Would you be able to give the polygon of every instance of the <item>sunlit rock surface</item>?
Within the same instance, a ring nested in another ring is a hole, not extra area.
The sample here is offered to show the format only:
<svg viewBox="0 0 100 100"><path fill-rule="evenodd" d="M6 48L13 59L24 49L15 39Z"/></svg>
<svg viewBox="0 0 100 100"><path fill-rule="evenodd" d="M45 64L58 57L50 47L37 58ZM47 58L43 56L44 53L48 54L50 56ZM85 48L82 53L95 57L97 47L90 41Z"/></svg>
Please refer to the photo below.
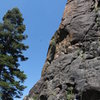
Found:
<svg viewBox="0 0 100 100"><path fill-rule="evenodd" d="M42 72L41 78L30 91L28 96L25 97L24 100L100 100L100 0L68 0L68 1L66 5L61 23L58 29L55 33L50 42L49 48L48 49L47 58L44 65Z"/></svg>

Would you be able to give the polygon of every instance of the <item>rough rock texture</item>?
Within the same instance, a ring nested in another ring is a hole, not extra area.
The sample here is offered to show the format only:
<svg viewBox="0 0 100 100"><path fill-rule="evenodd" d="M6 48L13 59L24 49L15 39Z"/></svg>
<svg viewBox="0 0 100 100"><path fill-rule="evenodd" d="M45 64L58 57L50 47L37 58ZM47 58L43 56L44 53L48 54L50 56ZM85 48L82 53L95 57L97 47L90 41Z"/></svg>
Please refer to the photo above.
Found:
<svg viewBox="0 0 100 100"><path fill-rule="evenodd" d="M50 42L50 44L47 55L47 58L43 68L41 78L31 90L30 89L29 95L24 98L24 100L100 100L100 0L68 0L67 4L66 5L63 17L60 25L58 30L55 33Z"/></svg>

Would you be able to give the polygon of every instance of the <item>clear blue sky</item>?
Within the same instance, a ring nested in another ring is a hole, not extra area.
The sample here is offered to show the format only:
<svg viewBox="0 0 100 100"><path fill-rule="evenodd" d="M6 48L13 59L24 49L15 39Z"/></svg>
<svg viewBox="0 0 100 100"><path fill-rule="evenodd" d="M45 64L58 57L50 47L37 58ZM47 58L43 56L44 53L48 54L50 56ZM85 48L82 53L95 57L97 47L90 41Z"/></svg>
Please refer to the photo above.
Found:
<svg viewBox="0 0 100 100"><path fill-rule="evenodd" d="M24 42L29 45L30 48L25 52L25 55L29 57L29 60L25 62L21 63L21 69L24 70L27 76L27 80L25 82L26 87L27 85L27 90L26 88L24 92L23 90L23 96L21 99L13 99L16 100L22 100L22 98L26 95L27 95L29 91L38 80L40 79L41 73L42 68L46 58L47 51L49 44L49 42L54 33L58 28L61 21L61 20L65 6L67 0L0 0L0 21L1 21L3 16L7 11L8 10L13 8L14 7L18 7L23 15L24 19L24 23L26 26L26 32L28 35L28 39Z"/></svg>

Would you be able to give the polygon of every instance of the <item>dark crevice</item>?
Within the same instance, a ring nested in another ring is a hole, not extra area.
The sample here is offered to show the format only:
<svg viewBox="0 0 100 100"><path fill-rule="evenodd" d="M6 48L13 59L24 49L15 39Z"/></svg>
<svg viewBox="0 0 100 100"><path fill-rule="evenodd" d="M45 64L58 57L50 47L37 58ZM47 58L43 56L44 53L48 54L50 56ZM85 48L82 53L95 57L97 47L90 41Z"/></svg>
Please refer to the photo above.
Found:
<svg viewBox="0 0 100 100"><path fill-rule="evenodd" d="M56 86L61 89L59 90L62 90L62 85Z"/></svg>
<svg viewBox="0 0 100 100"><path fill-rule="evenodd" d="M81 38L79 39L75 39L71 41L71 45L74 45L83 39Z"/></svg>
<svg viewBox="0 0 100 100"><path fill-rule="evenodd" d="M55 77L52 75L48 76L50 75L46 76L48 75L44 76L44 81L48 81L47 80L49 81L53 79Z"/></svg>
<svg viewBox="0 0 100 100"><path fill-rule="evenodd" d="M59 37L60 37L58 42L62 42L61 41L65 39L63 38L66 38L68 34L68 31L64 30L65 29L60 29L60 32Z"/></svg>
<svg viewBox="0 0 100 100"><path fill-rule="evenodd" d="M91 90L87 90L82 93L82 98L81 96L80 100L100 100L100 92L92 89Z"/></svg>
<svg viewBox="0 0 100 100"><path fill-rule="evenodd" d="M47 96L43 95L41 95L40 98L40 100L47 100Z"/></svg>
<svg viewBox="0 0 100 100"><path fill-rule="evenodd" d="M56 43L58 43L62 41L66 38L69 33L67 30L63 29L58 29L60 30L57 30L51 40L54 38L55 38Z"/></svg>
<svg viewBox="0 0 100 100"><path fill-rule="evenodd" d="M71 84L73 83L67 83L65 84L69 87L75 87L76 84L75 83Z"/></svg>
<svg viewBox="0 0 100 100"><path fill-rule="evenodd" d="M100 0L98 0L98 7L100 7Z"/></svg>

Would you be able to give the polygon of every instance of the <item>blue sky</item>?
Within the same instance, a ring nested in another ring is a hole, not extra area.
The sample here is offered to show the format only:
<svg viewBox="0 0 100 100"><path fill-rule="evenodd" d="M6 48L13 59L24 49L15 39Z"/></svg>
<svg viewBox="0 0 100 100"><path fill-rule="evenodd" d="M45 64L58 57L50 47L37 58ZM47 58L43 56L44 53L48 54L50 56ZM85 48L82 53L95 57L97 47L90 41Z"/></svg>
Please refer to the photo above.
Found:
<svg viewBox="0 0 100 100"><path fill-rule="evenodd" d="M3 14L4 15L7 11L7 10L11 9L15 7L18 7L23 15L24 19L24 24L26 25L26 29L25 33L29 34L28 35L28 39L24 42L30 47L24 54L29 57L29 60L25 62L21 63L21 69L25 72L27 76L27 81L26 79L25 84L27 87L23 92L23 96L20 100L26 95L27 95L29 91L38 80L40 79L41 73L42 68L46 58L47 51L49 44L50 40L54 33L58 28L61 21L61 20L65 6L67 0L0 0L0 21L2 21ZM20 99L13 99L15 100L19 100Z"/></svg>

